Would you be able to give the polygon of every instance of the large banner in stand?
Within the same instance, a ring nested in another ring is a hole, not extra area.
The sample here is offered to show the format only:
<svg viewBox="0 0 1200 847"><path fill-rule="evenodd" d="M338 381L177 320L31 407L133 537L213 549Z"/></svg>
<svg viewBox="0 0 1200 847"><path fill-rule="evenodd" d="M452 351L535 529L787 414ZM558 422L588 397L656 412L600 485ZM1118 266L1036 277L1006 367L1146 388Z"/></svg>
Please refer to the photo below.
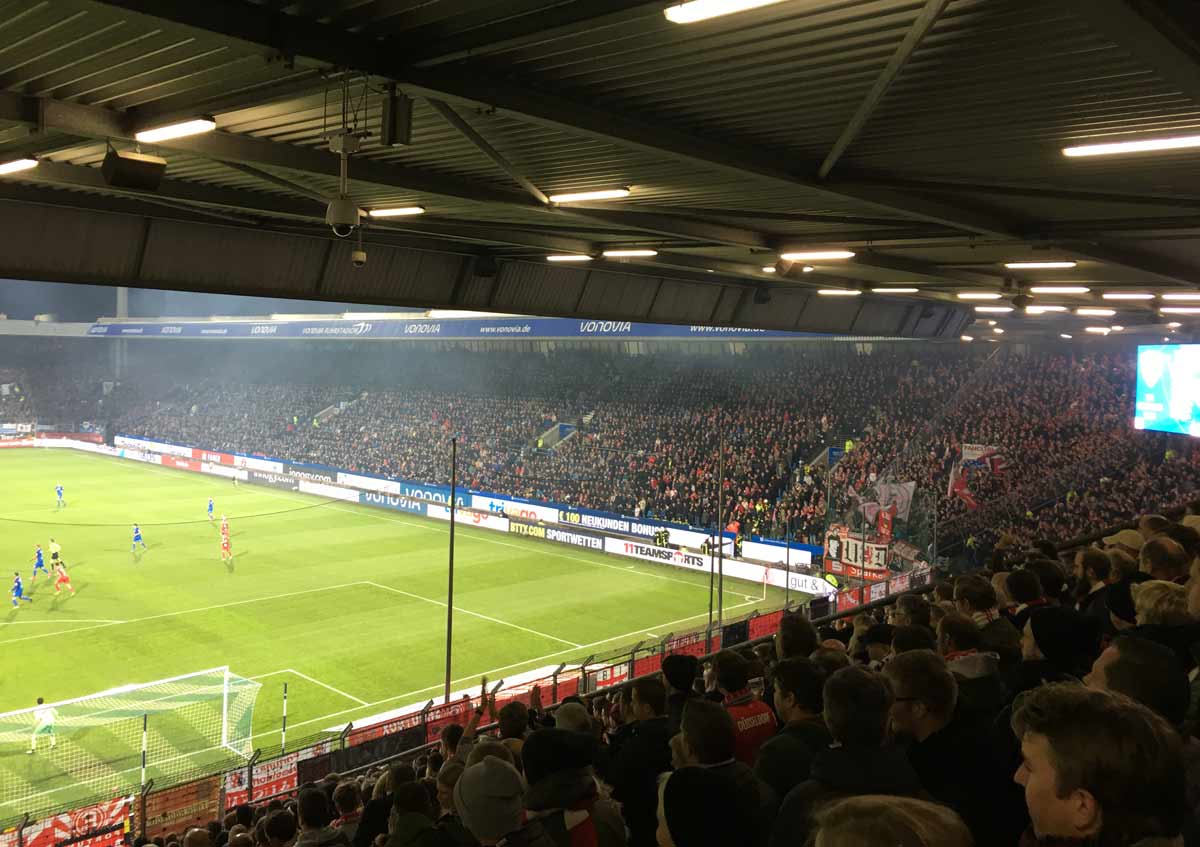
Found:
<svg viewBox="0 0 1200 847"><path fill-rule="evenodd" d="M20 833L20 840L16 829L0 834L0 847L16 847L23 843L24 847L54 847L68 842L74 847L118 847L124 844L131 825L133 797L122 797L41 819L27 827Z"/></svg>
<svg viewBox="0 0 1200 847"><path fill-rule="evenodd" d="M202 827L212 820L219 819L222 814L220 806L221 776L216 775L152 793L146 798L143 815L138 830L150 839L173 832L182 832L193 825Z"/></svg>
<svg viewBox="0 0 1200 847"><path fill-rule="evenodd" d="M299 761L327 753L332 747L332 743L327 741L256 765L253 772L254 800L295 790L298 786L297 765ZM242 803L248 802L250 798L246 782L246 768L240 768L225 774L225 808L229 810Z"/></svg>

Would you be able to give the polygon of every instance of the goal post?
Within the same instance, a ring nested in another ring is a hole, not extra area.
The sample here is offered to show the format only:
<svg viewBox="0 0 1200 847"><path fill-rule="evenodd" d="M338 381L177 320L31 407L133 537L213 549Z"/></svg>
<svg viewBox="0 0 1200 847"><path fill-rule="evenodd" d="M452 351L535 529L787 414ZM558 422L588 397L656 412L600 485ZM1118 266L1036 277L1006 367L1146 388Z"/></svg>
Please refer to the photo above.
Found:
<svg viewBox="0 0 1200 847"><path fill-rule="evenodd" d="M228 762L245 760L252 754L253 710L261 684L231 673L227 665L150 682L121 685L97 693L0 714L0 820L13 811L30 811L21 804L43 807L48 799L66 802L73 792L88 796L109 791L124 791L142 786L151 778L161 787L185 779L205 768L223 768Z"/></svg>

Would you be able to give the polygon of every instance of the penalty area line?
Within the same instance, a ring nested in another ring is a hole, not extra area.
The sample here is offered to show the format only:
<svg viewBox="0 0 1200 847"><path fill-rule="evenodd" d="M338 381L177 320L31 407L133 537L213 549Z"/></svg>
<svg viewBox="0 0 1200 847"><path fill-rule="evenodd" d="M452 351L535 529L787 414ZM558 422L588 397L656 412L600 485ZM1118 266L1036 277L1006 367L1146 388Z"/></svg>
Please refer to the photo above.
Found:
<svg viewBox="0 0 1200 847"><path fill-rule="evenodd" d="M250 677L253 680L259 680L278 675L285 674L291 674L335 693L345 698L356 702L363 706L371 705L364 700L297 670L292 668L286 668L275 671Z"/></svg>

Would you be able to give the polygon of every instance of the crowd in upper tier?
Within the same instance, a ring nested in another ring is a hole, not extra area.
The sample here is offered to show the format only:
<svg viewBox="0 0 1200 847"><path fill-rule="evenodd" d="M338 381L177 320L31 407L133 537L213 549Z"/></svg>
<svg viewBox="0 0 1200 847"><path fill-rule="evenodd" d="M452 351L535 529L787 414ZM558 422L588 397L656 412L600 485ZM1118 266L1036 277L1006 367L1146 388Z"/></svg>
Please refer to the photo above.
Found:
<svg viewBox="0 0 1200 847"><path fill-rule="evenodd" d="M1133 354L977 356L958 349L913 349L899 345L874 352L763 348L741 356L624 356L581 351L542 353L413 352L384 364L347 366L348 357L261 361L237 350L207 369L175 360L170 381L150 358L135 363L122 379L103 389L98 375L82 379L27 370L25 392L36 409L107 421L118 430L229 451L250 452L426 482L449 482L451 437L458 437L458 480L469 487L627 514L714 526L721 512L750 532L818 541L828 511L845 519L855 508L850 491L870 502L876 480L916 481L918 518L929 525L935 500L942 540L973 538L979 544L1070 536L1134 511L1167 510L1194 495L1200 475L1200 450L1187 441L1132 429ZM1000 473L973 471L967 481L968 496L947 493L965 443L997 448ZM827 477L816 460L824 446L844 446L848 439L853 446Z"/></svg>

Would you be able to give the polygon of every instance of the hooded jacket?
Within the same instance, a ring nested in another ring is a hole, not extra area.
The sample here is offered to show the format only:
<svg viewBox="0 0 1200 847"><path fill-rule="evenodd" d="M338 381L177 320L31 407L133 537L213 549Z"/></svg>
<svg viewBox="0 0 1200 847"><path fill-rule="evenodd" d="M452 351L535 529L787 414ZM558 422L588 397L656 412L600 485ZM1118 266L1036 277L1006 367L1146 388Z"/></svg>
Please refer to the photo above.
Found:
<svg viewBox="0 0 1200 847"><path fill-rule="evenodd" d="M915 797L926 797L916 774L903 751L893 747L848 747L836 746L823 751L814 759L810 778L791 790L781 804L770 841L771 847L786 847L806 843L812 828L814 814L818 808L833 800L845 797L872 794Z"/></svg>
<svg viewBox="0 0 1200 847"><path fill-rule="evenodd" d="M600 796L594 776L588 768L556 772L530 785L525 796L525 808L530 819L537 819L554 842L560 847L623 847L626 843L624 822L617 804Z"/></svg>

